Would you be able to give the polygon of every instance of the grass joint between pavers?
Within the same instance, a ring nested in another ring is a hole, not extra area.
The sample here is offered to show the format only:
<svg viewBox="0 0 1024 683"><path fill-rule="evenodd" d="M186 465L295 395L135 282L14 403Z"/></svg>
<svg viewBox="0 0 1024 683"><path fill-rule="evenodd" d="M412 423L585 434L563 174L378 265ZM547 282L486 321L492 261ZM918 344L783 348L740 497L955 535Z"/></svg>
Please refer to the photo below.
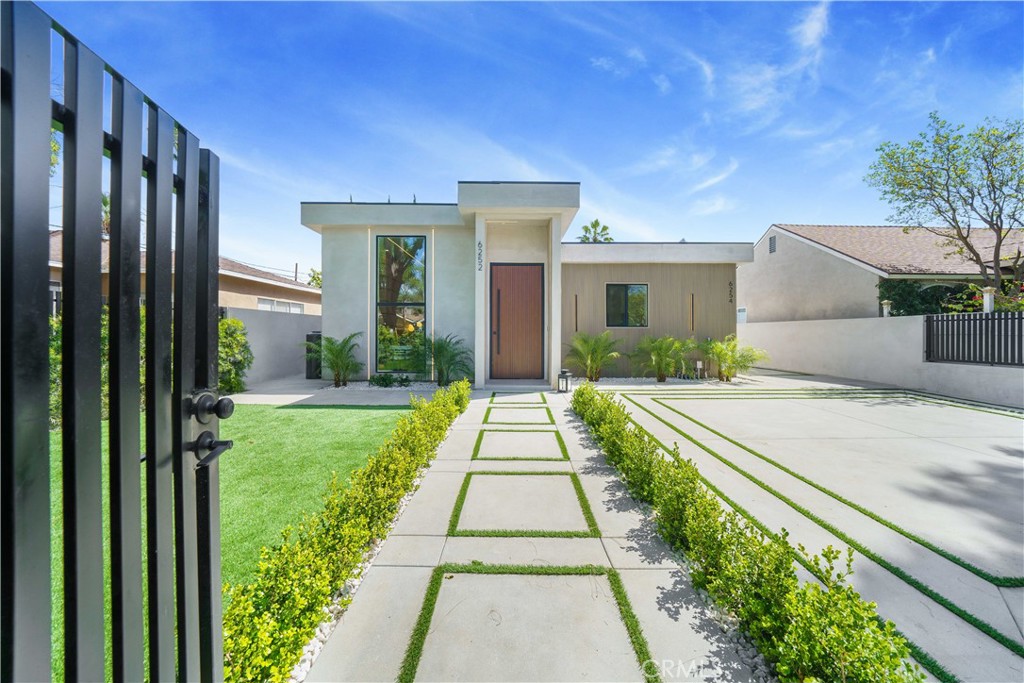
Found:
<svg viewBox="0 0 1024 683"><path fill-rule="evenodd" d="M592 510L576 472L532 471L477 471L466 473L450 518L447 535L453 537L501 537L505 538L524 537L576 538L601 538L601 533ZM473 530L459 529L458 525L473 476L565 476L570 478L587 527L587 531L491 529Z"/></svg>
<svg viewBox="0 0 1024 683"><path fill-rule="evenodd" d="M499 394L506 395L518 395L519 392L492 392L491 396L488 402L489 405L504 406L519 406L526 407L535 406L539 407L543 405L547 405L547 401L544 392L524 392L527 393L537 393L541 398L541 402L518 402L514 401L502 402L495 401Z"/></svg>
<svg viewBox="0 0 1024 683"><path fill-rule="evenodd" d="M468 564L448 563L440 565L433 570L419 615L410 638L397 679L398 683L411 683L415 679L439 594L446 575L459 573L505 575L607 576L622 622L646 683L656 683L662 679L649 665L653 660L648 643L617 571L613 568L594 565L557 566L487 564L477 561Z"/></svg>
<svg viewBox="0 0 1024 683"><path fill-rule="evenodd" d="M522 430L500 429L481 429L475 442L471 460L490 461L536 461L559 462L570 460L566 445L560 433L556 430L532 430L526 429ZM541 457L521 456L499 457L483 457L479 455L485 433L511 433L515 434L530 433L549 433L554 434L561 453L561 457Z"/></svg>
<svg viewBox="0 0 1024 683"><path fill-rule="evenodd" d="M552 412L547 404L509 405L496 404L489 405L484 414L483 424L509 425L521 425L525 426L536 425L556 425ZM509 410L536 410L543 409L546 413L548 418L548 422L494 422L490 420L491 413L494 408Z"/></svg>

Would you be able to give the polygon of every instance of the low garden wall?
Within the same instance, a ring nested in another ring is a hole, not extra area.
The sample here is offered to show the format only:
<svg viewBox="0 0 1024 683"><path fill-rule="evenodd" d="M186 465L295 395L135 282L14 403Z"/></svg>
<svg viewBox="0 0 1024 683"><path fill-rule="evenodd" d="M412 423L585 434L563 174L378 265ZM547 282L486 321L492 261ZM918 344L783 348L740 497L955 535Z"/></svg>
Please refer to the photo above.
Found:
<svg viewBox="0 0 1024 683"><path fill-rule="evenodd" d="M245 384L249 386L270 380L301 375L305 372L305 351L303 345L307 333L321 329L321 316L228 307L226 316L238 319L246 326L248 342L255 360L245 376Z"/></svg>
<svg viewBox="0 0 1024 683"><path fill-rule="evenodd" d="M897 317L750 323L737 325L737 333L741 343L766 350L769 356L765 366L775 369L882 383L954 397L1024 408L1024 368L930 362L924 361L924 316Z"/></svg>

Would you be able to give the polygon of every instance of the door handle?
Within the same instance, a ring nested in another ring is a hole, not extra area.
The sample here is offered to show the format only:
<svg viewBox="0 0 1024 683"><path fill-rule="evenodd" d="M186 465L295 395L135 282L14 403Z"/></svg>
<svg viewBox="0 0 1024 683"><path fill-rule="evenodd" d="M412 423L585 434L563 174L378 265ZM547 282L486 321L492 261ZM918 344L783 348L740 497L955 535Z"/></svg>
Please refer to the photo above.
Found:
<svg viewBox="0 0 1024 683"><path fill-rule="evenodd" d="M196 469L208 466L218 458L222 454L233 447L233 441L229 440L217 440L212 431L204 431L199 436L194 443L189 444L188 449L194 452L199 459L201 452L207 451L206 455L200 459L196 465Z"/></svg>
<svg viewBox="0 0 1024 683"><path fill-rule="evenodd" d="M499 356L501 353L501 291L500 287L497 291L497 323L495 333L497 337L497 347L496 352Z"/></svg>

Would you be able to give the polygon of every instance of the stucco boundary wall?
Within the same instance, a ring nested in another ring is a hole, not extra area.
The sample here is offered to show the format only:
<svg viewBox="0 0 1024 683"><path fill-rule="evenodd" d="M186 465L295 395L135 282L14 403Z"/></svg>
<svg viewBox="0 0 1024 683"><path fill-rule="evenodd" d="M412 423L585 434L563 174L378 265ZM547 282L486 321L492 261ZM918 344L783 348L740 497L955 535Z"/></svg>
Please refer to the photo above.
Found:
<svg viewBox="0 0 1024 683"><path fill-rule="evenodd" d="M738 324L736 333L741 343L766 350L770 359L762 364L773 369L875 382L949 396L1020 408L1024 407L1024 369L983 365L924 362L924 316L905 317L839 319L753 323Z"/></svg>
<svg viewBox="0 0 1024 683"><path fill-rule="evenodd" d="M305 354L303 346L307 334L315 330L321 330L321 316L228 307L227 317L239 319L246 327L248 341L254 357L254 363L245 376L246 386L251 386L265 381L305 374Z"/></svg>

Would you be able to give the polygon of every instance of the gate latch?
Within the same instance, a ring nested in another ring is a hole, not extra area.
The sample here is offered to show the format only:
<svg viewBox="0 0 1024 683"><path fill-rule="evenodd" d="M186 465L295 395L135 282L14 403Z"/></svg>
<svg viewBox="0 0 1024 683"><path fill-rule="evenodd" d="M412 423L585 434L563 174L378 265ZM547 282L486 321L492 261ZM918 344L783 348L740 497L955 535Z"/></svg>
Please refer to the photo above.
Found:
<svg viewBox="0 0 1024 683"><path fill-rule="evenodd" d="M206 467L213 462L222 454L233 447L233 441L229 440L217 440L211 431L203 431L195 441L189 445L189 449L195 453L198 459L204 451L206 455L200 459L196 466L198 468Z"/></svg>
<svg viewBox="0 0 1024 683"><path fill-rule="evenodd" d="M214 416L220 419L227 419L233 414L234 406L233 401L227 397L223 397L218 400L211 391L201 391L190 401L190 413L202 424L208 424Z"/></svg>

